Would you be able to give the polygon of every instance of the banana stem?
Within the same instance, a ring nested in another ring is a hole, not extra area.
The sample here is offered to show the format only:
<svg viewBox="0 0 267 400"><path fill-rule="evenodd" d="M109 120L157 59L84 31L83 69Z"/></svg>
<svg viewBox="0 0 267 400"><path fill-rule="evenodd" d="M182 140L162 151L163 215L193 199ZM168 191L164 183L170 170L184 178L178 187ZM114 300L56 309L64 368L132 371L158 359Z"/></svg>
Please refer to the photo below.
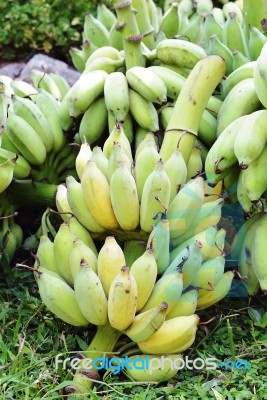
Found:
<svg viewBox="0 0 267 400"><path fill-rule="evenodd" d="M111 327L109 323L105 324L105 325L97 327L97 331L87 350L82 354L88 359L95 360L96 358L100 358L106 353L112 352L121 334L122 333ZM76 397L76 394L74 399L88 399L88 393L93 386L94 382L92 379L97 379L93 377L97 377L98 370L94 368L89 369L87 374L85 374L84 368L81 374L82 366L76 373L73 380L74 386L81 396ZM81 362L82 365L82 359Z"/></svg>
<svg viewBox="0 0 267 400"><path fill-rule="evenodd" d="M263 27L261 21L267 18L267 5L266 0L258 0L256 5L254 0L243 0L243 9L245 24L248 29L249 25L256 27L261 31L263 32L267 30L267 29Z"/></svg>
<svg viewBox="0 0 267 400"><path fill-rule="evenodd" d="M200 122L202 115L210 97L225 74L226 65L224 60L219 56L215 55L211 55L204 58L197 63L191 71L176 101L173 113L168 124L160 151L160 156L165 163L178 146L187 164L197 137Z"/></svg>
<svg viewBox="0 0 267 400"><path fill-rule="evenodd" d="M139 31L134 11L132 7L132 1L130 0L120 1L122 0L113 0L113 4L116 11L117 16L118 20L118 27L120 27L123 39L123 46L125 54L125 59L126 69L136 66L145 66L145 59L142 52L141 42L143 38L143 35L139 33Z"/></svg>
<svg viewBox="0 0 267 400"><path fill-rule="evenodd" d="M45 183L35 182L31 180L13 180L7 190L7 197L9 202L17 207L18 206L27 206L32 205L50 207L55 207L55 196L57 185L54 185Z"/></svg>
<svg viewBox="0 0 267 400"><path fill-rule="evenodd" d="M143 42L148 48L152 50L155 46L154 29L150 22L149 14L147 4L147 2L143 0L132 0L134 9L137 10L136 19L138 26L139 29L143 36Z"/></svg>

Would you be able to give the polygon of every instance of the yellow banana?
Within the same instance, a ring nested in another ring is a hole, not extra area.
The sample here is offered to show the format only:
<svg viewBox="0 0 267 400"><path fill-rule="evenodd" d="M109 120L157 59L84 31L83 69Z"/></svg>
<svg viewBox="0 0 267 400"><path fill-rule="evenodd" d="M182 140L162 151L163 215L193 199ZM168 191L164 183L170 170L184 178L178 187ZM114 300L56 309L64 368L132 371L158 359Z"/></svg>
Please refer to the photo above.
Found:
<svg viewBox="0 0 267 400"><path fill-rule="evenodd" d="M88 161L90 160L92 153L92 151L90 145L85 141L83 141L81 145L80 149L76 158L75 164L76 166L76 171L79 178L81 181L81 177L84 170Z"/></svg>
<svg viewBox="0 0 267 400"><path fill-rule="evenodd" d="M130 326L134 319L136 310L137 300L137 285L129 267L123 266L121 270L117 276L113 280L110 287L108 297L108 318L111 326L116 329L121 330L125 330Z"/></svg>
<svg viewBox="0 0 267 400"><path fill-rule="evenodd" d="M190 347L193 343L195 339L197 328L199 321L199 316L195 314L188 316L175 317L169 320L165 321L159 329L148 339L146 341L138 342L138 346L143 353L152 354L176 354L184 351Z"/></svg>
<svg viewBox="0 0 267 400"><path fill-rule="evenodd" d="M79 305L80 309L86 320L92 324L99 325L104 325L107 321L107 299L100 280L98 276L92 268L88 264L84 259L80 263L80 268L74 280L74 289L77 301Z"/></svg>
<svg viewBox="0 0 267 400"><path fill-rule="evenodd" d="M200 297L198 298L197 309L198 310L202 310L207 308L215 304L225 297L228 293L231 287L232 281L234 276L234 272L232 271L228 271L223 274L223 276L219 282L215 285L214 290L207 291L207 292Z"/></svg>
<svg viewBox="0 0 267 400"><path fill-rule="evenodd" d="M68 176L66 179L67 191L67 199L71 212L83 226L91 232L98 233L104 232L104 228L96 222L96 221L89 210L85 201L81 184L72 176Z"/></svg>
<svg viewBox="0 0 267 400"><path fill-rule="evenodd" d="M116 168L118 163L123 163L126 168L131 172L132 172L132 165L131 161L123 149L119 142L114 142L113 146L108 162L108 173L107 171L109 183L111 180L111 178Z"/></svg>
<svg viewBox="0 0 267 400"><path fill-rule="evenodd" d="M158 330L165 320L168 304L164 302L148 311L139 314L135 316L132 323L124 332L131 340L135 342L139 342L147 339L154 333Z"/></svg>
<svg viewBox="0 0 267 400"><path fill-rule="evenodd" d="M188 286L183 292L172 311L167 315L166 320L168 320L177 317L185 316L189 316L195 313L197 305L198 293L198 289L193 286Z"/></svg>
<svg viewBox="0 0 267 400"><path fill-rule="evenodd" d="M119 142L122 148L125 152L130 160L131 162L132 160L132 155L130 142L125 134L123 126L121 123L115 125L109 136L104 143L103 148L103 153L109 160L109 158L111 154L114 143L115 142Z"/></svg>
<svg viewBox="0 0 267 400"><path fill-rule="evenodd" d="M88 326L88 321L84 317L81 312L74 291L58 274L40 266L36 275L37 276L36 280L38 285L40 296L43 302L50 311L59 318L65 322L71 325L76 326Z"/></svg>
<svg viewBox="0 0 267 400"><path fill-rule="evenodd" d="M139 224L139 203L136 184L133 176L124 162L118 162L115 170L112 175L110 182L110 193L111 201L115 216L121 228L127 230L131 231L136 229Z"/></svg>
<svg viewBox="0 0 267 400"><path fill-rule="evenodd" d="M57 209L63 221L68 222L73 214L72 210L68 201L67 194L67 189L66 185L62 184L59 184L56 191L56 196L55 198Z"/></svg>
<svg viewBox="0 0 267 400"><path fill-rule="evenodd" d="M106 156L104 155L102 150L100 146L94 146L93 148L92 155L90 161L94 162L97 166L99 170L103 173L106 178L108 178L108 160Z"/></svg>
<svg viewBox="0 0 267 400"><path fill-rule="evenodd" d="M99 169L94 162L88 161L85 169L82 175L81 183L84 196L87 205L92 215L99 225L103 226L106 229L113 229L118 227L118 223L114 214L111 202L110 193L110 188L107 179L103 173Z"/></svg>
<svg viewBox="0 0 267 400"><path fill-rule="evenodd" d="M97 271L107 297L108 295L111 283L120 271L125 264L125 259L124 254L121 248L117 242L116 242L115 238L111 236L107 236L104 244L100 250L98 255L97 266Z"/></svg>
<svg viewBox="0 0 267 400"><path fill-rule="evenodd" d="M153 290L156 281L157 275L157 271L158 271L154 253L151 248L147 248L145 252L139 257L134 261L131 267L131 272L136 281L137 285L138 292L137 305L137 311L140 311L144 306L148 300Z"/></svg>

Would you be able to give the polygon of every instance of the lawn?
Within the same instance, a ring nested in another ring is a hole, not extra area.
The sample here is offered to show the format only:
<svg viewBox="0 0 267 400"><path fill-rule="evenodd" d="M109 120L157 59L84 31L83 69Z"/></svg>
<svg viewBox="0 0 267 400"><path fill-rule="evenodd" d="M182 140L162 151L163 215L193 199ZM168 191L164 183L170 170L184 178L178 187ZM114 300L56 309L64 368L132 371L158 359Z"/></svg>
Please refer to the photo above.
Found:
<svg viewBox="0 0 267 400"><path fill-rule="evenodd" d="M180 370L173 380L163 383L139 384L131 381L123 374L115 375L109 370L102 377L102 382L96 383L91 395L91 399L124 399L145 400L156 399L177 400L222 399L235 400L249 399L258 400L267 399L266 365L267 345L267 305L266 296L259 294L254 298L226 298L217 305L199 313L201 321L194 346L185 353L190 359L216 357L219 364L229 360L247 360L250 364L241 369L237 366L233 368L218 367L214 370ZM64 387L68 385L72 379L72 371L56 370L54 365L55 357L58 353L85 349L93 332L92 328L83 330L69 326L54 318L41 302L32 272L14 267L1 272L2 279L0 289L0 319L2 323L0 329L0 359L1 363L0 400L18 399L22 400L59 399L64 397Z"/></svg>

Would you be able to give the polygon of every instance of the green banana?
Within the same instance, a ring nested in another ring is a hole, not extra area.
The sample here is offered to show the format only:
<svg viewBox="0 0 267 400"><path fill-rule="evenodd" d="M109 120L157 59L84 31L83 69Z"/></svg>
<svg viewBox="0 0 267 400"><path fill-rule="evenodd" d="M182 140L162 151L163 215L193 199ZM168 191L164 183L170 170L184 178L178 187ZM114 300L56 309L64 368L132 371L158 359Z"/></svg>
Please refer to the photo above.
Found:
<svg viewBox="0 0 267 400"><path fill-rule="evenodd" d="M193 286L188 286L183 292L172 311L167 315L166 320L168 320L177 317L185 316L189 316L195 313L197 305L198 293L198 289Z"/></svg>
<svg viewBox="0 0 267 400"><path fill-rule="evenodd" d="M266 215L265 215L257 221L257 227L255 230L254 236L252 242L252 248L251 252L252 264L255 274L259 281L261 290L266 291L267 289L267 280L266 257L266 246L264 240L266 232Z"/></svg>
<svg viewBox="0 0 267 400"><path fill-rule="evenodd" d="M80 268L74 280L74 289L77 301L79 305L81 311L84 316L89 323L97 325L104 325L107 321L107 299L100 280L98 276L85 260L80 261Z"/></svg>
<svg viewBox="0 0 267 400"><path fill-rule="evenodd" d="M109 113L111 113L116 121L124 122L128 114L130 107L130 102L128 86L127 80L125 76L122 72L113 72L107 76L104 87L104 94L106 107Z"/></svg>
<svg viewBox="0 0 267 400"><path fill-rule="evenodd" d="M94 272L97 272L97 257L90 247L85 244L81 239L77 238L76 237L73 241L73 246L69 255L70 267L70 269L73 279L74 280L81 267L81 261L84 260Z"/></svg>
<svg viewBox="0 0 267 400"><path fill-rule="evenodd" d="M79 135L81 140L85 140L91 145L95 143L99 139L103 133L107 125L107 111L105 103L105 97L101 97L94 100L86 110L83 115L80 123L79 130Z"/></svg>
<svg viewBox="0 0 267 400"><path fill-rule="evenodd" d="M140 127L149 130L147 131L155 132L159 130L159 123L157 111L152 102L150 102L143 98L140 94L133 90L129 88L130 104L130 111L134 119Z"/></svg>

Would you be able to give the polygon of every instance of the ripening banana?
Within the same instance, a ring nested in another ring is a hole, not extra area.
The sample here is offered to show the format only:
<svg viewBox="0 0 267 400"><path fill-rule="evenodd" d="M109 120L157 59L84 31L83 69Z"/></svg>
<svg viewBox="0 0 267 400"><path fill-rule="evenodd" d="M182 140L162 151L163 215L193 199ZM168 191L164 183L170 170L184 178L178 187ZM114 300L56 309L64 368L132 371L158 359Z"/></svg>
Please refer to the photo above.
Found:
<svg viewBox="0 0 267 400"><path fill-rule="evenodd" d="M107 297L108 295L111 283L117 275L121 270L121 269L125 264L125 259L124 254L121 248L113 236L107 236L104 244L100 250L98 255L97 266L97 271Z"/></svg>
<svg viewBox="0 0 267 400"><path fill-rule="evenodd" d="M240 129L247 116L242 116L232 121L221 133L209 151L205 161L205 169L207 180L210 184L216 184L225 177L228 173L229 168L236 164L237 161L234 150L234 146L235 140L238 134L241 130Z"/></svg>
<svg viewBox="0 0 267 400"><path fill-rule="evenodd" d="M95 244L91 236L91 235L85 227L79 222L75 216L72 216L69 221L69 226L70 230L74 235L74 236L79 238L93 251L96 256L98 256L98 252L96 248Z"/></svg>
<svg viewBox="0 0 267 400"><path fill-rule="evenodd" d="M253 77L254 81L255 89L260 102L266 109L267 105L267 97L266 93L267 87L266 64L267 44L267 43L265 43L262 49L260 54L255 63L254 69L254 73Z"/></svg>
<svg viewBox="0 0 267 400"><path fill-rule="evenodd" d="M244 213L246 217L251 217L251 216L253 212L253 204L250 199L245 188L244 181L244 170L241 170L238 178L237 185L237 199L239 203L243 209Z"/></svg>
<svg viewBox="0 0 267 400"><path fill-rule="evenodd" d="M121 228L125 230L130 231L134 230L138 227L139 223L139 217L140 211L139 202L135 180L132 174L127 167L125 163L119 161L111 177L110 182L110 193L111 201L115 216Z"/></svg>
<svg viewBox="0 0 267 400"><path fill-rule="evenodd" d="M131 325L124 332L132 341L137 342L141 341L146 340L154 333L158 330L165 320L168 304L164 302L148 311L136 315Z"/></svg>
<svg viewBox="0 0 267 400"><path fill-rule="evenodd" d="M105 4L99 3L97 6L97 20L101 22L107 29L109 32L114 23L116 23L117 19L115 15L113 13Z"/></svg>
<svg viewBox="0 0 267 400"><path fill-rule="evenodd" d="M135 167L134 172L136 183L139 200L141 200L142 195L144 186L146 181L150 174L154 171L155 167L159 161L160 157L155 144L154 138L152 136L152 140L147 140L141 143L138 148L139 152L136 152Z"/></svg>
<svg viewBox="0 0 267 400"><path fill-rule="evenodd" d="M187 174L187 167L183 157L179 149L177 148L172 154L165 164L165 169L168 176L170 180L171 185L170 204L174 198L182 187L185 185Z"/></svg>
<svg viewBox="0 0 267 400"><path fill-rule="evenodd" d="M116 329L120 330L124 330L128 328L134 320L136 309L138 292L137 291L137 285L129 267L123 266L118 274L111 283L108 295L108 319L111 326Z"/></svg>
<svg viewBox="0 0 267 400"><path fill-rule="evenodd" d="M252 246L254 235L259 223L259 218L255 219L249 218L252 219L252 224L245 229L244 235L241 247L239 252L238 259L238 270L243 278L243 282L247 289L247 292L250 297L257 294L259 287L259 281L254 271L252 261ZM261 214L260 218L262 218L264 214L260 213Z"/></svg>
<svg viewBox="0 0 267 400"><path fill-rule="evenodd" d="M158 213L164 211L168 208L169 204L170 194L171 187L169 178L165 170L165 167L162 161L163 160L159 160L154 170L148 177L144 185L141 198L140 213L140 225L142 230L146 232L151 232L154 219Z"/></svg>
<svg viewBox="0 0 267 400"><path fill-rule="evenodd" d="M167 315L166 320L168 320L176 317L187 316L193 315L195 313L197 305L198 293L198 289L193 286L188 286L183 292L172 311Z"/></svg>
<svg viewBox="0 0 267 400"><path fill-rule="evenodd" d="M123 163L126 168L127 168L129 172L132 172L132 163L131 161L123 149L119 142L114 142L113 146L108 162L108 167L107 176L110 183L111 179L111 178L116 168L118 163Z"/></svg>
<svg viewBox="0 0 267 400"><path fill-rule="evenodd" d="M224 100L217 117L218 124L217 127L217 135L220 135L223 130L232 122L243 115L247 115L257 110L261 107L260 101L256 92L254 80L251 78L243 80L233 87ZM237 107L233 107L233 104L237 104Z"/></svg>
<svg viewBox="0 0 267 400"><path fill-rule="evenodd" d="M255 274L259 281L261 290L266 292L267 288L267 279L266 256L266 246L264 243L264 238L266 233L267 221L266 215L262 216L256 223L257 225L252 242L251 256L252 260L252 264Z"/></svg>
<svg viewBox="0 0 267 400"><path fill-rule="evenodd" d="M169 320L165 321L159 329L148 339L146 341L138 342L138 346L143 353L154 354L173 354L180 353L184 351L190 347L194 342L198 324L199 322L199 316L195 314L188 316L175 317Z"/></svg>
<svg viewBox="0 0 267 400"><path fill-rule="evenodd" d="M217 35L218 34L214 34L209 37L208 42L207 53L211 55L212 54L218 55L224 59L226 64L226 76L230 75L233 71L233 57L232 53L226 45L221 41Z"/></svg>
<svg viewBox="0 0 267 400"><path fill-rule="evenodd" d="M264 33L260 31L257 27L250 25L249 28L249 41L248 43L250 55L252 60L257 60L260 55L261 52L264 45L267 41L267 39Z"/></svg>
<svg viewBox="0 0 267 400"><path fill-rule="evenodd" d="M202 310L207 308L215 304L225 297L228 293L230 290L234 275L234 271L228 271L223 274L223 276L219 282L214 286L214 290L207 291L207 292L200 297L198 298L197 309L198 310Z"/></svg>
<svg viewBox="0 0 267 400"><path fill-rule="evenodd" d="M116 121L123 122L128 114L130 107L130 102L128 85L127 80L125 76L122 72L113 72L106 77L104 88L104 95L106 107L108 111L112 114Z"/></svg>
<svg viewBox="0 0 267 400"><path fill-rule="evenodd" d="M129 88L130 104L130 111L134 119L140 127L152 132L157 132L159 129L159 122L158 115L157 111L152 102L150 102L143 98L140 94L133 90Z"/></svg>
<svg viewBox="0 0 267 400"><path fill-rule="evenodd" d="M202 59L207 56L207 55L204 49L198 45L185 40L175 39L166 39L159 43L156 49L157 58L162 62L168 64L172 64L177 65L181 67L190 69L194 67L198 61Z"/></svg>
<svg viewBox="0 0 267 400"><path fill-rule="evenodd" d="M40 109L37 104L35 104L32 100L14 95L13 94L12 99L15 114L23 119L35 130L39 137L42 141L46 148L46 151L49 152L52 150L54 145L53 140L53 133L49 122Z"/></svg>
<svg viewBox="0 0 267 400"><path fill-rule="evenodd" d="M199 289L198 294L198 298L205 294L209 291L214 290L215 285L222 279L224 272L225 261L225 257L221 256L215 258L204 261L201 266L198 272L194 276L191 284Z"/></svg>
<svg viewBox="0 0 267 400"><path fill-rule="evenodd" d="M267 174L265 173L267 166L267 144L259 156L255 160L251 162L248 168L242 171L243 178L243 185L246 192L248 196L252 203L257 203L260 199L262 195L267 189Z"/></svg>
<svg viewBox="0 0 267 400"><path fill-rule="evenodd" d="M109 136L105 141L103 147L103 154L107 157L105 158L109 159L114 145L114 142L119 142L122 148L127 155L130 161L132 161L132 154L130 142L125 134L123 126L121 123L115 125Z"/></svg>
<svg viewBox="0 0 267 400"><path fill-rule="evenodd" d="M37 93L37 90L30 84L20 79L15 79L10 82L10 85L13 90L15 95L22 97L27 97L28 95L32 100Z"/></svg>
<svg viewBox="0 0 267 400"><path fill-rule="evenodd" d="M94 100L85 111L81 119L79 130L79 136L82 141L86 140L90 145L94 144L102 135L107 125L107 111L104 97L101 97Z"/></svg>
<svg viewBox="0 0 267 400"><path fill-rule="evenodd" d="M59 115L59 105L54 97L43 89L38 89L35 99L36 104L46 119L50 127L52 133L53 151L59 151L64 146L65 140L63 132Z"/></svg>
<svg viewBox="0 0 267 400"><path fill-rule="evenodd" d="M80 266L81 260L85 260L91 269L95 272L97 272L97 258L95 254L90 247L85 244L81 239L77 238L76 237L73 241L73 246L69 255L70 269L73 279L74 280L76 276L80 269Z"/></svg>
<svg viewBox="0 0 267 400"><path fill-rule="evenodd" d="M110 195L110 188L107 179L94 162L88 161L85 169L82 175L81 182L84 198L89 209L92 215L99 225L100 225L106 229L113 229L118 227L118 223L117 221L112 207Z"/></svg>
<svg viewBox="0 0 267 400"><path fill-rule="evenodd" d="M251 163L257 159L262 153L267 142L267 110L259 110L247 115L243 122L236 137L234 144L234 149L235 155L239 163L240 168L243 169L250 168Z"/></svg>
<svg viewBox="0 0 267 400"><path fill-rule="evenodd" d="M89 323L97 325L104 325L107 321L107 299L100 280L98 276L95 271L91 268L85 260L80 261L80 268L75 277L74 282L74 289L77 301L79 305L81 311L84 316Z"/></svg>
<svg viewBox="0 0 267 400"><path fill-rule="evenodd" d="M80 310L74 291L58 274L47 269L45 267L39 266L35 276L38 285L40 296L43 302L49 310L59 318L65 322L71 325L76 326L88 326L88 321L84 317Z"/></svg>
<svg viewBox="0 0 267 400"><path fill-rule="evenodd" d="M204 181L202 177L198 177L195 179L190 181L179 191L170 204L168 208L167 215L168 220L169 218L170 230L170 235L171 239L176 238L184 233L191 225L197 216L203 204L204 200Z"/></svg>
<svg viewBox="0 0 267 400"><path fill-rule="evenodd" d="M133 139L133 123L132 118L129 111L129 113L126 116L123 122L121 122L122 126L123 126L124 132L130 143L132 143ZM113 129L116 124L116 120L112 113L110 112L108 112L108 126L109 132L112 132Z"/></svg>
<svg viewBox="0 0 267 400"><path fill-rule="evenodd" d="M172 378L177 374L178 370L182 368L182 358L181 354L174 354L162 355L158 356L154 355L140 354L142 355L135 355L128 358L128 366L126 366L126 375L131 377L134 382L161 382L168 381ZM146 365L156 365L152 370L144 368L145 363L149 363Z"/></svg>
<svg viewBox="0 0 267 400"><path fill-rule="evenodd" d="M38 135L36 131L22 118L14 114L9 114L6 123L6 134L8 138L14 145L22 155L30 164L35 165L41 165L45 162L47 151L46 153L46 148L42 140Z"/></svg>
<svg viewBox="0 0 267 400"><path fill-rule="evenodd" d="M224 99L233 88L240 82L246 79L253 78L254 67L256 62L255 61L251 61L241 66L235 70L223 80L222 81L220 85L222 97Z"/></svg>
<svg viewBox="0 0 267 400"><path fill-rule="evenodd" d="M183 288L183 277L182 270L179 266L174 272L166 273L160 277L160 279L156 282L149 298L145 305L141 310L142 312L147 311L154 307L162 302L167 302L168 306L167 315L173 309L176 303L181 295Z"/></svg>
<svg viewBox="0 0 267 400"><path fill-rule="evenodd" d="M0 163L0 193L4 192L8 186L9 186L12 181L14 173L15 164L16 162L16 158L12 158L7 160L2 163Z"/></svg>
<svg viewBox="0 0 267 400"><path fill-rule="evenodd" d="M166 38L170 39L174 37L178 33L179 21L179 13L178 15L179 4L175 2L173 2L166 11L163 16L159 27L160 31L164 33L166 37Z"/></svg>
<svg viewBox="0 0 267 400"><path fill-rule="evenodd" d="M59 274L59 270L58 269L57 264L54 253L54 244L50 239L48 235L49 234L43 234L42 236L41 234L39 245L37 251L36 256L42 266L51 271L55 272Z"/></svg>
<svg viewBox="0 0 267 400"><path fill-rule="evenodd" d="M171 99L176 100L183 86L186 79L181 75L173 71L161 66L150 66L147 70L152 70L164 83L166 87L167 91L167 97Z"/></svg>
<svg viewBox="0 0 267 400"><path fill-rule="evenodd" d="M67 176L66 180L67 192L67 199L70 209L71 213L75 216L82 225L91 232L100 233L104 231L103 227L97 223L87 206L86 202L84 198L81 183L75 180L74 176Z"/></svg>
<svg viewBox="0 0 267 400"><path fill-rule="evenodd" d="M57 186L57 188L55 198L57 209L63 221L68 222L73 214L72 210L68 201L67 194L67 188L65 184L61 184Z"/></svg>
<svg viewBox="0 0 267 400"><path fill-rule="evenodd" d="M164 83L158 75L151 69L146 68L137 66L127 69L126 76L129 86L145 99L150 102L162 105L162 104L166 103L167 99L167 91L166 87Z"/></svg>
<svg viewBox="0 0 267 400"><path fill-rule="evenodd" d="M70 116L73 117L77 117L85 112L93 102L96 98L103 94L104 90L104 86L105 80L108 74L104 71L98 70L81 75L80 77L71 88L62 101L66 98Z"/></svg>
<svg viewBox="0 0 267 400"><path fill-rule="evenodd" d="M222 210L222 206L224 202L224 199L219 197L212 201L204 203L201 208L199 212L191 225L183 234L175 239L176 245L180 245L191 237L207 229L212 226L214 226L218 224L221 218Z"/></svg>
<svg viewBox="0 0 267 400"><path fill-rule="evenodd" d="M155 254L155 258L158 270L158 274L162 274L166 269L169 265L170 256L169 252L170 240L170 235L169 222L165 214L163 214L157 224L154 226L147 243L151 243L152 248Z"/></svg>
<svg viewBox="0 0 267 400"><path fill-rule="evenodd" d="M101 22L90 13L89 13L85 15L84 26L84 32L85 38L91 42L97 47L108 46L109 44L109 33L106 27L104 26L102 22Z"/></svg>
<svg viewBox="0 0 267 400"><path fill-rule="evenodd" d="M248 44L244 28L240 22L238 15L234 12L229 12L226 20L224 24L223 29L222 36L223 42L232 52L236 50L240 51L243 55L250 58L250 52L249 54Z"/></svg>
<svg viewBox="0 0 267 400"><path fill-rule="evenodd" d="M89 161L90 160L92 153L92 151L90 145L85 141L82 142L82 143L75 162L77 175L78 175L79 179L81 179L82 174L86 166L88 160Z"/></svg>
<svg viewBox="0 0 267 400"><path fill-rule="evenodd" d="M71 285L73 285L73 278L70 267L70 254L73 247L73 243L75 236L71 231L68 223L63 222L60 226L58 231L54 239L54 254L57 267L60 275Z"/></svg>
<svg viewBox="0 0 267 400"><path fill-rule="evenodd" d="M147 248L145 252L139 257L134 261L131 267L131 272L137 284L138 294L136 310L139 311L142 309L148 300L153 290L156 281L157 275L158 270L154 252L152 248Z"/></svg>
<svg viewBox="0 0 267 400"><path fill-rule="evenodd" d="M95 163L98 168L103 174L107 179L108 177L108 161L107 157L103 154L102 148L99 146L94 146L92 151L92 155L90 161Z"/></svg>

